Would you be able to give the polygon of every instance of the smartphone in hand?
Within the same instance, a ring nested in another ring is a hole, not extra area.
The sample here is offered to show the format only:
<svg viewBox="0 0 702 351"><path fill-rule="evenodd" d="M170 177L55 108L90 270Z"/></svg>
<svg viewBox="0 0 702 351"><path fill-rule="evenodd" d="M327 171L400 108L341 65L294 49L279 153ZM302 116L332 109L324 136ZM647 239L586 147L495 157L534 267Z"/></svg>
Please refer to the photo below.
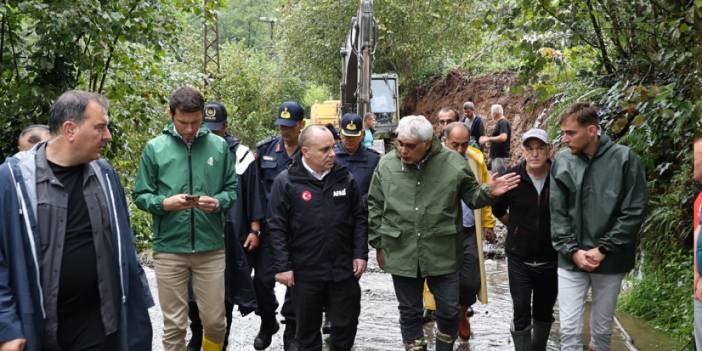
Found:
<svg viewBox="0 0 702 351"><path fill-rule="evenodd" d="M185 199L190 202L193 203L197 203L199 200L200 196L198 195L185 195Z"/></svg>

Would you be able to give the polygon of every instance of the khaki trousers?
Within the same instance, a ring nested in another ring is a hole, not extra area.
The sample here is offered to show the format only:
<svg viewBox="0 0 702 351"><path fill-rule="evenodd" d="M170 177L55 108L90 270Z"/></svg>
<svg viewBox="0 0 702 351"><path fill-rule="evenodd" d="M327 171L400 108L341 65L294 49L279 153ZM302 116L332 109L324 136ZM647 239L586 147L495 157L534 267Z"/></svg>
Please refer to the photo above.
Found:
<svg viewBox="0 0 702 351"><path fill-rule="evenodd" d="M182 351L186 349L185 341L188 318L188 283L192 278L192 283L195 300L198 306L205 338L213 342L222 344L226 330L224 284L225 254L224 249L198 253L154 253L154 263L157 282L158 294L163 315L164 329L162 342L165 351Z"/></svg>

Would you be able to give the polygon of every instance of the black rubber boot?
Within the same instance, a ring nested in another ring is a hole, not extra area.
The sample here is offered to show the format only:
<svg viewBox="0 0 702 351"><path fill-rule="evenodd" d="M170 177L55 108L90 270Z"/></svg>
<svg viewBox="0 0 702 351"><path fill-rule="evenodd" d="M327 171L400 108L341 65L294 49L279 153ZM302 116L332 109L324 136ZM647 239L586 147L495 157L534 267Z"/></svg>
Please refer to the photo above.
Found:
<svg viewBox="0 0 702 351"><path fill-rule="evenodd" d="M552 323L550 322L543 322L535 320L534 319L533 324L531 341L532 343L531 350L538 351L545 351L549 337Z"/></svg>
<svg viewBox="0 0 702 351"><path fill-rule="evenodd" d="M454 341L455 343L455 337L442 332L437 330L436 335L435 347L434 351L453 351Z"/></svg>
<svg viewBox="0 0 702 351"><path fill-rule="evenodd" d="M524 330L515 331L513 323L510 329L514 343L515 351L532 351L532 344L531 340L532 336L532 329L531 325L527 326Z"/></svg>

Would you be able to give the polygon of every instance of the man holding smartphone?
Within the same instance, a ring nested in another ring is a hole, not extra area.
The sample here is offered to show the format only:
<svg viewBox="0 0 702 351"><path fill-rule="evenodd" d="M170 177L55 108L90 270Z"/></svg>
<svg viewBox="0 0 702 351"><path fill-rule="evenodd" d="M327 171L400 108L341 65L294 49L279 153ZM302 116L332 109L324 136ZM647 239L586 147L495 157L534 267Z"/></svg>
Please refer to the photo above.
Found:
<svg viewBox="0 0 702 351"><path fill-rule="evenodd" d="M202 349L206 351L220 351L224 342L226 328L224 300L225 288L224 278L225 264L224 237L225 211L236 201L238 180L230 151L225 140L211 133L203 123L204 100L200 92L190 87L182 87L174 92L170 99L169 113L171 120L161 135L149 141L142 154L133 197L138 208L153 214L153 241L154 261L159 297L164 320L163 346L166 351L184 350L188 312L188 282L192 281L193 292L199 309L203 327Z"/></svg>

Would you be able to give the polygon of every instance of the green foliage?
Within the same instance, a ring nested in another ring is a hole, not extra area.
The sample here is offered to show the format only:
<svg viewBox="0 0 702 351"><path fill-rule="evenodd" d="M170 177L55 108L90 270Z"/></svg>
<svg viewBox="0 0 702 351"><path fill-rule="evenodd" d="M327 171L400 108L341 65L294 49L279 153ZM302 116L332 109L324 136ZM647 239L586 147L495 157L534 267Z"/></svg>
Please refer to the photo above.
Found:
<svg viewBox="0 0 702 351"><path fill-rule="evenodd" d="M644 1L623 2L606 0L568 1L519 0L514 3L499 27L500 36L510 41L517 56L521 59L520 76L522 81L533 86L540 102L553 98L559 105L549 111L549 116L555 117L573 101L590 101L599 106L604 130L620 142L628 145L640 155L647 171L649 202L649 211L641 232L639 276L633 281L621 307L648 320L658 327L673 334L682 345L688 341L692 317L690 294L692 285L692 257L686 244L691 234L692 184L690 170L691 158L689 149L694 133L701 128L700 71L693 57L694 52L699 52L698 36L691 30L693 14L692 2L665 3ZM555 118L551 118L551 133L556 132ZM698 14L702 5L696 5Z"/></svg>
<svg viewBox="0 0 702 351"><path fill-rule="evenodd" d="M221 7L219 19L220 33L220 42L225 43L231 41L244 41L249 48L269 48L271 45L271 33L270 22L261 21L261 17L273 18L278 19L279 15L275 5L280 1L274 0L229 0ZM276 30L274 22L274 36Z"/></svg>
<svg viewBox="0 0 702 351"><path fill-rule="evenodd" d="M157 61L161 59L163 49L175 43L175 38L169 35L178 29L177 14L178 9L171 1L161 0L138 1L132 0L119 0L98 2L87 0L74 1L6 1L0 4L0 92L0 140L15 140L22 126L32 123L46 123L50 102L64 91L75 88L103 93L107 87L107 80L113 66L120 63L129 62L132 48L142 46L150 48L148 61ZM15 144L3 141L0 156L14 152Z"/></svg>
<svg viewBox="0 0 702 351"><path fill-rule="evenodd" d="M313 104L322 102L334 98L330 96L329 90L326 86L322 85L311 84L305 91L302 101L303 106L310 108ZM309 116L309 114L306 115Z"/></svg>
<svg viewBox="0 0 702 351"><path fill-rule="evenodd" d="M645 279L632 281L633 287L628 290L621 296L619 308L625 311L641 317L651 322L672 335L678 344L675 349L679 350L690 341L692 334L693 317L692 292L692 275L690 271L692 266L691 256L684 252L676 250L668 253L664 264L656 263L657 260L648 260L651 256L647 255L643 256L643 272Z"/></svg>
<svg viewBox="0 0 702 351"><path fill-rule="evenodd" d="M221 49L222 58L221 69L221 78L216 81L208 88L211 96L218 101L226 106L229 114L230 130L246 144L252 147L263 138L274 134L273 124L277 111L278 106L285 101L302 101L305 91L305 84L298 78L283 71L280 65L266 54L246 47L243 42L225 44Z"/></svg>
<svg viewBox="0 0 702 351"><path fill-rule="evenodd" d="M481 73L494 68L505 69L505 65L518 66L508 51L508 47L492 35L494 23L485 24L487 18L496 19L504 6L502 1L465 2L445 0L435 1L414 1L389 0L374 2L374 13L377 23L377 45L373 72L397 72L400 78L400 90L417 85L430 77L458 67ZM341 75L339 50L344 44L351 17L356 15L359 1L314 0L288 1L281 8L281 38L278 52L283 58L286 68L304 79L334 87L338 86Z"/></svg>
<svg viewBox="0 0 702 351"><path fill-rule="evenodd" d="M105 156L119 173L128 196L132 225L140 250L149 245L150 219L148 215L135 209L130 197L139 157L145 142L158 133L166 120L165 111L169 94L176 86L201 82L202 78L188 62L194 61L187 50L192 41L177 37L188 25L188 11L201 2L192 0L175 2L158 0L142 1L115 0L99 2L83 0L79 1L5 1L0 6L0 114L0 156L14 153L19 130L29 123L47 123L49 106L56 97L66 90L79 89L104 93L111 102L110 110L112 141L105 152Z"/></svg>

